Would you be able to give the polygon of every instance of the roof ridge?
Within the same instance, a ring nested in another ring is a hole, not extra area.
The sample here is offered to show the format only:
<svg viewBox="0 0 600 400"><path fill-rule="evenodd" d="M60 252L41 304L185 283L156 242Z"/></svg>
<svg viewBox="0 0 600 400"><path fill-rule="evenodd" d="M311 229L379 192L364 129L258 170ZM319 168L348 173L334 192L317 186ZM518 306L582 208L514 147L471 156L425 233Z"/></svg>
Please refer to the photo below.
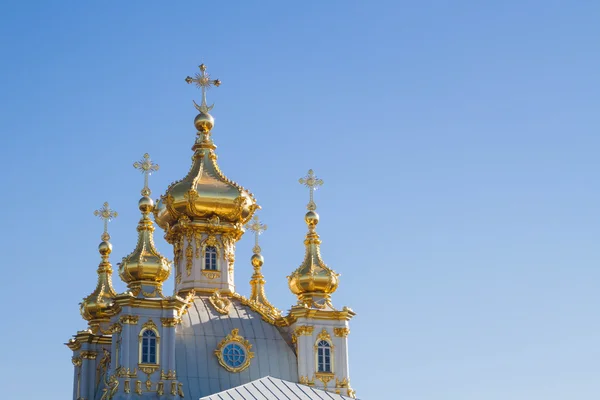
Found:
<svg viewBox="0 0 600 400"><path fill-rule="evenodd" d="M303 395L316 400L329 400L333 399L344 400L353 400L349 397L345 396L295 382L288 381L283 379L277 378L267 375L244 384L222 391L203 397L199 400L222 400L221 394L233 392L235 391L239 393L238 389L252 386L267 398L280 399L279 397L270 397L261 392L255 383L259 382L263 384L269 395L276 395L264 384L267 380L280 391L286 397L281 400L292 398L287 395L294 395L299 398L298 394L293 388L294 386L301 390ZM283 392L282 387L278 386L277 383L281 383L283 387L289 390L287 393ZM309 390L302 390L306 388Z"/></svg>

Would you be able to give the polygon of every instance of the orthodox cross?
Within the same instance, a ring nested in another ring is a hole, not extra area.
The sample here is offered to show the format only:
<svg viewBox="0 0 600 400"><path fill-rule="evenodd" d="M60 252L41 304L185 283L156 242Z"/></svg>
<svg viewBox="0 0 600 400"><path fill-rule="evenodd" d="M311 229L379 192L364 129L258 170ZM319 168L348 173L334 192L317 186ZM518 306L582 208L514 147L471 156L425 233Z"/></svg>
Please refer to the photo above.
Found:
<svg viewBox="0 0 600 400"><path fill-rule="evenodd" d="M201 73L196 73L194 78L189 76L184 79L188 84L195 83L197 87L201 88L202 92L202 102L200 106L199 106L194 102L196 109L201 112L207 114L215 105L207 106L206 99L206 91L212 86L220 87L221 81L217 79L215 80L211 80L209 75L206 71L206 67L203 63L199 67Z"/></svg>
<svg viewBox="0 0 600 400"><path fill-rule="evenodd" d="M255 236L255 245L252 250L256 254L260 254L261 250L259 243L259 235L260 235L267 230L267 225L262 224L257 216L255 215L251 222L246 225L246 228L254 232Z"/></svg>
<svg viewBox="0 0 600 400"><path fill-rule="evenodd" d="M144 175L144 187L141 192L142 196L150 196L151 192L148 186L148 177L155 171L159 171L159 165L152 162L148 153L145 153L142 159L138 161L133 164L134 168L139 169Z"/></svg>
<svg viewBox="0 0 600 400"><path fill-rule="evenodd" d="M104 223L104 231L101 237L102 241L106 241L110 240L110 236L107 230L108 226L108 222L117 217L118 213L110 208L108 202L105 202L102 208L94 211L94 215L102 219Z"/></svg>
<svg viewBox="0 0 600 400"><path fill-rule="evenodd" d="M317 208L314 202L313 197L314 191L324 184L323 180L316 177L312 169L310 169L307 176L299 179L299 183L309 188L309 192L310 200L307 205L307 209L313 211Z"/></svg>

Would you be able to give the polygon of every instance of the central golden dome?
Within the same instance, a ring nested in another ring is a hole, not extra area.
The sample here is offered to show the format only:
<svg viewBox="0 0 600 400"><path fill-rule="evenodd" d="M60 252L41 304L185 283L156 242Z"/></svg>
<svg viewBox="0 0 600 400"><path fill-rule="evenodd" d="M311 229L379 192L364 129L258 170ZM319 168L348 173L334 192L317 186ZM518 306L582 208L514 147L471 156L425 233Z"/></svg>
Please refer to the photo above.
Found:
<svg viewBox="0 0 600 400"><path fill-rule="evenodd" d="M170 185L166 192L157 203L155 210L155 220L160 227L166 230L176 224L183 217L187 217L190 221L199 220L207 220L218 216L220 224L227 223L238 226L247 222L259 206L250 192L241 186L225 177L218 166L217 162L216 147L210 138L210 130L213 124L209 114L201 112L195 119L195 124L198 130L198 137L193 147L194 152L191 169L185 178ZM212 123L202 123L208 120Z"/></svg>

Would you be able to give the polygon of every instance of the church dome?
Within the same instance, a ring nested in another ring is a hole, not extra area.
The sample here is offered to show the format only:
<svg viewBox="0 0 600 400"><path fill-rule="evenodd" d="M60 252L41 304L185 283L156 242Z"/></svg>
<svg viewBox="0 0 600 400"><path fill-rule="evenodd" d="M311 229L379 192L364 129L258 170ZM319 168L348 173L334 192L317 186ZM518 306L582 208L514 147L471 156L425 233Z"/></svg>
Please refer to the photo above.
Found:
<svg viewBox="0 0 600 400"><path fill-rule="evenodd" d="M142 213L142 217L139 222L137 227L138 235L138 241L136 247L132 253L124 258L119 265L119 275L124 282L130 285L136 282L150 282L154 284L161 284L170 276L170 262L158 252L154 244L153 237L154 227L149 215L153 208L154 204L151 198L144 196L139 200L139 208Z"/></svg>
<svg viewBox="0 0 600 400"><path fill-rule="evenodd" d="M175 225L183 217L187 217L191 221L198 219L207 219L218 217L221 223L229 223L233 225L246 223L252 216L255 210L259 208L252 194L246 189L224 176L217 163L216 147L210 137L210 129L213 124L212 119L198 118L204 114L200 113L195 122L196 127L203 130L198 131L198 137L193 147L194 152L191 169L186 177L170 185L166 192L158 201L155 211L155 220L161 228L166 229Z"/></svg>
<svg viewBox="0 0 600 400"><path fill-rule="evenodd" d="M112 251L112 245L107 241L102 241L99 246L99 250L102 260L97 270L98 276L98 280L96 288L90 295L84 298L80 306L80 313L85 320L90 321L105 318L111 315L109 311L112 306L113 300L116 294L112 286L111 273L112 275L112 267L108 259L109 256Z"/></svg>
<svg viewBox="0 0 600 400"><path fill-rule="evenodd" d="M251 382L258 377L269 376L293 382L298 380L298 363L291 337L283 328L278 328L273 322L267 322L263 316L248 304L249 300L238 295L234 297L202 295L194 299L193 304L181 318L181 323L176 326L175 353L179 355L176 359L177 380L187 383L183 387L186 399L198 399ZM237 343L243 347L249 360L246 367L237 371L222 364L218 352L228 343Z"/></svg>
<svg viewBox="0 0 600 400"><path fill-rule="evenodd" d="M338 287L338 279L339 275L332 270L325 264L321 258L320 249L321 240L316 232L316 226L319 221L319 216L315 211L309 210L305 216L305 221L308 225L309 231L306 236L304 243L306 247L305 257L302 263L288 278L288 283L291 291L301 298L315 296L328 298Z"/></svg>
<svg viewBox="0 0 600 400"><path fill-rule="evenodd" d="M110 242L110 236L107 230L108 223L119 214L110 208L106 201L101 209L94 211L94 215L101 218L104 223L104 231L101 237L102 240L98 247L101 258L97 271L98 278L95 290L80 303L80 312L82 317L89 322L91 328L95 329L100 321L107 320L113 313L112 309L113 301L117 294L112 285L112 266L109 260L110 255L112 252L112 245Z"/></svg>

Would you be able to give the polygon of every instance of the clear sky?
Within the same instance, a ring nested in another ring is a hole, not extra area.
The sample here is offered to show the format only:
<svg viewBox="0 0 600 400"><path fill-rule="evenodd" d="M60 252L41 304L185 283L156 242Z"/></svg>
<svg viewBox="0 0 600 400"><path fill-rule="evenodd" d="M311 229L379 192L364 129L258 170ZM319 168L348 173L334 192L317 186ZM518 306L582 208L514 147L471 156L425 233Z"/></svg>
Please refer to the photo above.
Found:
<svg viewBox="0 0 600 400"><path fill-rule="evenodd" d="M450 1L422 1L229 2L89 1L3 2L0 6L0 72L2 255L2 360L0 367L2 398L70 399L72 387L71 351L62 344L86 325L79 315L78 303L94 289L102 223L91 214L107 200L121 215L110 224L114 265L134 248L142 176L130 165L147 151L162 168L150 180L154 198L188 171L194 134L192 99L200 100L200 92L183 81L202 62L224 84L208 93L216 122L213 132L223 172L252 191L263 208L259 215L270 228L262 237L268 297L284 311L295 301L285 277L302 262L306 190L296 182L311 167L326 183L317 193L324 261L343 276L333 304L352 307L358 314L351 322L350 351L351 382L361 399L460 400L598 399L600 392L600 209L600 111L600 1ZM237 247L236 280L239 293L248 294L252 237L246 234ZM157 229L158 249L171 258L172 252ZM115 273L117 291L125 289Z"/></svg>

